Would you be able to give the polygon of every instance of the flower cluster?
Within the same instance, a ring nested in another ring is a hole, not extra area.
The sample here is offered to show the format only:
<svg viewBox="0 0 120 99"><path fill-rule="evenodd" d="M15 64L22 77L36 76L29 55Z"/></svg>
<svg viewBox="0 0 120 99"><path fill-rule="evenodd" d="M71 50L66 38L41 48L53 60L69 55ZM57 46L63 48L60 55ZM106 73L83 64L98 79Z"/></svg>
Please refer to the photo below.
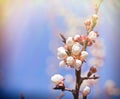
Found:
<svg viewBox="0 0 120 99"><path fill-rule="evenodd" d="M85 22L84 22L87 32L87 34L86 35L82 35L78 34L73 36L74 37L69 37L65 38L61 33L60 36L61 37L64 44L63 46L57 48L57 58L60 60L59 65L60 66L64 67L65 66L75 69L76 78L75 89L71 89L67 88L66 87L64 84L64 79L65 79L62 75L58 74L53 75L51 78L51 80L55 85L54 89L59 89L63 91L69 91L73 93L74 99L78 99L79 95L79 91L80 92L82 93L83 97L83 99L85 99L87 96L91 91L90 87L89 86L85 86L83 90L81 92L80 90L81 85L85 79L86 80L95 79L93 80L100 78L94 74L97 72L96 66L94 65L91 66L86 76L82 77L81 74L81 72L82 64L87 61L86 60L88 57L88 52L86 50L87 47L90 46L94 45L95 42L98 36L98 32L96 32L93 30L97 22L98 18L97 14L93 14L92 18L90 19L85 20ZM70 80L73 78L70 78L68 82L72 82Z"/></svg>
<svg viewBox="0 0 120 99"><path fill-rule="evenodd" d="M85 60L88 56L88 52L86 51L82 51L81 42L80 43L81 39L81 36L80 35L76 35L73 37L68 37L66 40L64 47L59 47L57 50L58 59L60 59L61 60L59 64L61 66L66 66L66 65L71 67L72 68L76 68L74 69L79 70L81 66L83 61L85 61Z"/></svg>

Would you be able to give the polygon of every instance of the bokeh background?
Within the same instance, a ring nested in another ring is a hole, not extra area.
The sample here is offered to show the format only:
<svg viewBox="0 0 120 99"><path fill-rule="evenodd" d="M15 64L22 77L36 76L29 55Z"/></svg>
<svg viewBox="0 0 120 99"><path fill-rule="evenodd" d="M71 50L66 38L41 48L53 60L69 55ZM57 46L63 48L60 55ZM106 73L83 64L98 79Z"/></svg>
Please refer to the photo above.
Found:
<svg viewBox="0 0 120 99"><path fill-rule="evenodd" d="M62 33L66 36L71 36L76 34L85 32L84 25L84 20L90 17L94 12L95 5L98 0L0 0L0 95L1 99L21 99L21 94L27 99L54 99L62 92L58 91L53 91L50 79L50 76L56 73L60 73L63 75L69 74L74 75L74 71L70 69L65 68L61 68L58 66L59 62L56 55L56 48L62 45L61 41L57 33ZM120 24L119 20L120 14L120 0L104 0L99 10L99 20L98 24L95 29L100 33L100 37L103 39L105 48L105 56L103 65L102 65L99 73L100 77L99 83L97 85L97 89L92 88L93 92L89 96L90 99L101 99L101 97L105 99L118 99L120 98L119 94L110 95L105 93L105 85L106 81L110 80L114 81L114 82L118 89L120 86L119 74L120 66L120 56L119 52L120 46L119 39L120 41L120 27L119 29ZM66 98L72 99L72 95L70 93L66 93L63 99L68 99Z"/></svg>

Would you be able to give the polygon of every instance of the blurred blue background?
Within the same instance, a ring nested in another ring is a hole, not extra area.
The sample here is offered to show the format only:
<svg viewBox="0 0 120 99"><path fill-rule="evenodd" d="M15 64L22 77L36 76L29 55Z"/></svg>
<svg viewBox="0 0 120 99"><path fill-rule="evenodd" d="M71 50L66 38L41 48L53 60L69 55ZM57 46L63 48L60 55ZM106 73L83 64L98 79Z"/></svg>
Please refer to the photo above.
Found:
<svg viewBox="0 0 120 99"><path fill-rule="evenodd" d="M82 23L84 19L90 16L94 13L94 5L97 0L0 0L0 37L1 41L0 50L0 57L1 62L0 69L0 88L1 94L0 96L7 99L11 98L20 99L20 94L23 94L25 97L25 99L35 99L43 97L45 99L55 99L56 96L60 94L60 91L56 92L52 90L51 82L49 77L54 73L59 73L63 74L69 73L74 74L72 70L60 69L58 65L58 61L56 57L56 48L61 45L60 40L58 36L58 33L62 32L63 34L68 32L70 33L73 29L73 32L77 32L81 30L74 29L76 23L71 24L69 21L80 17L80 26L83 27ZM104 90L104 85L105 81L110 79L114 81L119 88L120 86L119 80L120 60L119 62L120 57L119 53L120 43L119 44L120 33L119 35L120 30L119 26L120 26L119 20L120 14L119 10L120 10L120 0L104 0L100 8L99 15L100 21L96 29L100 32L100 36L104 39L106 54L104 63L100 71L100 85L99 83L100 90ZM63 99L70 97L71 99L72 95L67 92ZM120 96L110 96L111 99L116 99L120 98ZM89 96L93 99L93 93ZM101 97L105 98L104 92ZM74 34L69 34L72 35ZM55 66L52 65L57 65Z"/></svg>

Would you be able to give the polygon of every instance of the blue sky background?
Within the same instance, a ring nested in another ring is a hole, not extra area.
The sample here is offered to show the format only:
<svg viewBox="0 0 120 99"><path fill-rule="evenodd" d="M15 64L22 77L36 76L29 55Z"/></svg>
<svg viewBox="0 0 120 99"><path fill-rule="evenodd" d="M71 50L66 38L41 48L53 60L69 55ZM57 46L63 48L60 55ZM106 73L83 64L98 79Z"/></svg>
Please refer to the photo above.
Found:
<svg viewBox="0 0 120 99"><path fill-rule="evenodd" d="M51 84L50 77L47 72L50 65L46 62L49 57L53 57L57 60L55 54L50 50L49 45L50 41L54 39L57 43L59 41L59 37L55 38L58 32L64 32L67 30L66 25L64 17L59 15L59 12L57 12L55 6L57 6L54 1L40 0L35 1L31 0L22 1L18 0L14 1L12 3L8 1L4 4L3 8L7 8L4 13L8 13L7 17L5 17L5 23L1 28L3 31L1 51L1 64L0 70L2 75L1 84L1 96L8 98L12 97L20 99L20 93L24 93L25 99L33 99L37 98L46 97L49 99L54 99L61 92L55 92L50 89L52 89ZM104 1L100 9L100 19L102 22L98 25L96 29L100 32L101 36L104 40L106 51L105 61L103 67L101 67L100 76L100 83L99 87L104 91L104 85L105 81L110 79L114 80L117 86L120 87L119 78L120 63L119 58L120 58L119 51L120 46L119 39L120 35L119 22L119 17L120 15L119 10L120 6L118 5L119 1L117 0L112 2L111 0L104 0ZM89 1L89 2L81 0L81 4L78 0L75 1L71 0L70 1L66 0L65 2L62 0L62 4L70 11L74 14L81 17L85 17L87 15L92 14L92 7L88 8L89 4L91 6L94 0ZM69 73L74 74L72 69L69 71L64 69L60 69L57 64L58 73L64 74ZM73 96L69 93L67 93L63 99ZM50 64L54 64L56 65L58 61L51 61ZM119 96L111 97L111 99L116 99L120 98ZM101 97L105 98L104 92ZM92 99L93 94L89 95ZM85 9L83 12L83 8ZM110 2L110 4L107 3Z"/></svg>

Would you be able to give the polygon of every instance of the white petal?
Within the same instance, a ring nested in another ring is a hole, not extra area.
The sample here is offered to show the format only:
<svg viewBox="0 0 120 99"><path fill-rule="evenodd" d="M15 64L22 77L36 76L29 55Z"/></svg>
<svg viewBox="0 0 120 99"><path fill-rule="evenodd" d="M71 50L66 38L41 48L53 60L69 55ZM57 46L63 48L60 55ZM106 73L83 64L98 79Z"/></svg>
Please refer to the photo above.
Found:
<svg viewBox="0 0 120 99"><path fill-rule="evenodd" d="M70 57L67 57L67 65L69 65L69 66L74 64L74 58L72 56L68 56Z"/></svg>
<svg viewBox="0 0 120 99"><path fill-rule="evenodd" d="M87 51L83 51L81 52L81 56L83 59L87 59L88 55L88 52Z"/></svg>
<svg viewBox="0 0 120 99"><path fill-rule="evenodd" d="M51 77L51 81L56 85L59 84L63 79L64 81L64 77L63 76L59 74L56 74Z"/></svg>
<svg viewBox="0 0 120 99"><path fill-rule="evenodd" d="M93 31L92 31L88 34L88 38L92 40L93 40L97 38L97 34Z"/></svg>
<svg viewBox="0 0 120 99"><path fill-rule="evenodd" d="M76 70L80 70L81 64L82 66L82 61L77 59L76 58L75 68Z"/></svg>
<svg viewBox="0 0 120 99"><path fill-rule="evenodd" d="M57 51L58 59L65 59L67 55L66 51L65 51L64 47L60 47L57 49L58 53Z"/></svg>
<svg viewBox="0 0 120 99"><path fill-rule="evenodd" d="M74 40L76 41L79 40L80 36L80 34L79 36L78 34L74 36Z"/></svg>
<svg viewBox="0 0 120 99"><path fill-rule="evenodd" d="M80 52L80 45L81 44L77 43L73 45L72 48L72 52L74 55L78 55Z"/></svg>
<svg viewBox="0 0 120 99"><path fill-rule="evenodd" d="M68 37L68 39L66 41L66 45L68 46L72 46L74 43L74 41L72 37Z"/></svg>
<svg viewBox="0 0 120 99"><path fill-rule="evenodd" d="M89 94L90 94L91 89L89 88L91 87L86 86L83 90L83 95L86 96Z"/></svg>

